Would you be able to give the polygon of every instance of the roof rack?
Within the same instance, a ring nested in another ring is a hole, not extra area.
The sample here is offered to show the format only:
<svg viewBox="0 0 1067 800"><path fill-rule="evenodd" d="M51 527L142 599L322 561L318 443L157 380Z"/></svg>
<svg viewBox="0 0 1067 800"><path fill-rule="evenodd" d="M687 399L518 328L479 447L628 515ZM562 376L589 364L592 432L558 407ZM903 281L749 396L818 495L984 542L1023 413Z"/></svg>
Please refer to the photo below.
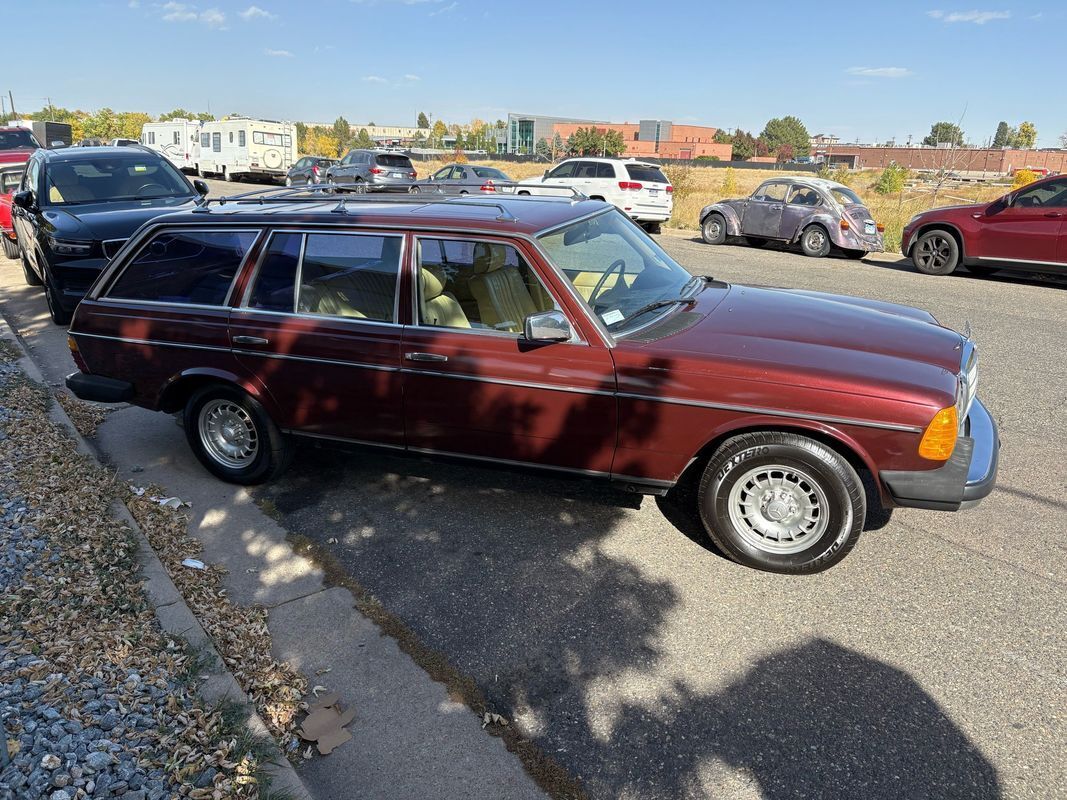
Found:
<svg viewBox="0 0 1067 800"><path fill-rule="evenodd" d="M429 187L419 184L419 192L399 194L369 193L365 188L340 190L335 184L320 185L295 188L289 187L257 190L215 198L205 196L198 201L193 213L209 213L212 202L220 207L230 203L241 205L302 202L321 203L334 199L338 201L331 213L348 214L347 202L363 202L424 205L437 204L495 208L499 210L498 221L514 222L518 220L505 205L497 200L502 199L525 201L540 199L539 195L521 195L517 193L506 192L501 199L495 191L492 197L485 195L445 195L441 187ZM520 184L516 182L495 182L494 188L526 186L539 190L567 190L572 204L589 198L574 186L558 185ZM350 191L358 196L358 200L347 197Z"/></svg>

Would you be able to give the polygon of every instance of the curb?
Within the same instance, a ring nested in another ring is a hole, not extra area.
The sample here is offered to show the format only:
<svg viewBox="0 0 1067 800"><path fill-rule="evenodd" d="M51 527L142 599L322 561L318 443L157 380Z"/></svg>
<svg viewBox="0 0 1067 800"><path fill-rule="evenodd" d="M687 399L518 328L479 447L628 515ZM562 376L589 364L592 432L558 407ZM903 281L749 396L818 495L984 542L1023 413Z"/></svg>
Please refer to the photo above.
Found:
<svg viewBox="0 0 1067 800"><path fill-rule="evenodd" d="M212 706L225 699L238 704L248 712L244 725L250 734L273 744L274 756L262 765L263 772L270 778L270 790L264 797L279 793L293 800L314 800L312 796L292 765L274 744L274 740L251 700L225 665L221 656L178 590L141 529L123 502L115 498L111 505L112 515L130 528L139 541L137 560L144 580L143 589L147 599L153 606L161 627L167 633L182 638L198 651L208 656L200 674L207 678L197 687L197 693L204 702ZM17 364L31 380L46 388L51 396L51 388L21 339L4 318L0 315L0 339L9 341L21 354ZM60 404L53 400L48 411L49 418L64 428L75 442L77 451L103 467L98 451L79 432Z"/></svg>

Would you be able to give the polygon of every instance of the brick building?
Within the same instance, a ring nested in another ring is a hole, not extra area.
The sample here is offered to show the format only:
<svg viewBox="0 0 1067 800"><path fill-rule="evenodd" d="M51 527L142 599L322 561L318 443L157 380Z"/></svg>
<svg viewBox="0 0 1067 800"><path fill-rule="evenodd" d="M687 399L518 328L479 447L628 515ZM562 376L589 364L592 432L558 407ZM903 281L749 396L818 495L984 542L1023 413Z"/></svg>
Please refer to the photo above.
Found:
<svg viewBox="0 0 1067 800"><path fill-rule="evenodd" d="M944 170L965 173L1009 174L1017 169L1026 168L1046 169L1057 174L1067 172L1067 150L1028 150L981 148L967 148L951 149L927 147L879 147L852 145L836 145L832 147L815 147L812 155L825 157L832 164L840 164L857 169L880 169L894 163L912 170Z"/></svg>
<svg viewBox="0 0 1067 800"><path fill-rule="evenodd" d="M586 124L570 122L553 124L553 136L558 134L564 142L581 127L593 127L600 131L613 130L620 133L627 146L622 156L666 159L694 159L701 156L716 157L724 161L730 160L732 153L732 145L713 142L718 129L712 127L689 125L679 125L663 120L643 120L638 123L598 123Z"/></svg>

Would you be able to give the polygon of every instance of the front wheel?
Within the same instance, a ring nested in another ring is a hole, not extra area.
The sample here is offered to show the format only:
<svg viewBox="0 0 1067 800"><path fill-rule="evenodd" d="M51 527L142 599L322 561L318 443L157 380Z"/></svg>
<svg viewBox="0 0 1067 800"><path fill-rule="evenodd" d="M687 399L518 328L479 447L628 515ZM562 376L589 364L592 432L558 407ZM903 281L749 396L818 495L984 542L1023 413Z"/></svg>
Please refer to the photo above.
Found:
<svg viewBox="0 0 1067 800"><path fill-rule="evenodd" d="M716 213L711 213L703 222L701 226L701 235L703 240L707 243L713 245L719 245L725 242L727 235L727 225L724 217Z"/></svg>
<svg viewBox="0 0 1067 800"><path fill-rule="evenodd" d="M707 464L700 483L698 502L701 518L708 535L721 551L737 562L764 571L792 574L812 574L833 567L854 547L862 529L866 512L865 492L857 472L842 456L820 443L798 434L781 432L752 432L731 438L718 448Z"/></svg>
<svg viewBox="0 0 1067 800"><path fill-rule="evenodd" d="M43 283L40 277L33 269L29 262L27 254L22 250L21 257L22 267L26 284L30 286L39 287Z"/></svg>
<svg viewBox="0 0 1067 800"><path fill-rule="evenodd" d="M228 482L247 485L269 481L281 474L288 465L291 452L289 444L260 403L234 386L212 385L200 389L191 396L184 409L184 429L191 448L198 459L211 473Z"/></svg>
<svg viewBox="0 0 1067 800"><path fill-rule="evenodd" d="M46 303L52 321L57 325L65 326L70 324L72 313L64 308L61 303L59 291L55 287L52 280L48 277L47 272L43 282L44 286Z"/></svg>
<svg viewBox="0 0 1067 800"><path fill-rule="evenodd" d="M959 246L952 234L943 230L934 230L921 235L912 247L912 259L916 269L924 274L942 276L952 273L955 269L959 261Z"/></svg>
<svg viewBox="0 0 1067 800"><path fill-rule="evenodd" d="M828 235L825 229L818 225L810 225L803 233L801 237L801 245L803 253L807 256L818 258L824 257L829 254L831 247L831 243Z"/></svg>

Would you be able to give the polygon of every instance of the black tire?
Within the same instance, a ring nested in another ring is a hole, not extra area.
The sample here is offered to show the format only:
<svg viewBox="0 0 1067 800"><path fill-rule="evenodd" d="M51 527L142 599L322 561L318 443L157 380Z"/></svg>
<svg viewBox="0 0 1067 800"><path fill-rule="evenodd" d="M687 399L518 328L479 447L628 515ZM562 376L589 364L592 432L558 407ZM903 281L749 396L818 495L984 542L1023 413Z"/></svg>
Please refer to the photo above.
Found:
<svg viewBox="0 0 1067 800"><path fill-rule="evenodd" d="M516 193L520 196L531 196L531 195L530 191L526 190L521 190Z"/></svg>
<svg viewBox="0 0 1067 800"><path fill-rule="evenodd" d="M814 224L807 227L803 232L800 239L801 246L803 253L807 256L815 258L822 258L829 254L831 247L831 243L830 238L826 230L820 225Z"/></svg>
<svg viewBox="0 0 1067 800"><path fill-rule="evenodd" d="M867 251L855 249L842 249L842 252L847 258L855 260L860 260L867 255Z"/></svg>
<svg viewBox="0 0 1067 800"><path fill-rule="evenodd" d="M809 574L826 570L841 561L856 544L866 517L866 496L861 480L849 462L825 445L798 434L782 432L745 433L725 441L712 455L701 478L697 500L701 519L710 538L723 553L739 563L764 571L791 574ZM778 524L799 526L792 536L758 528L774 529ZM754 499L758 506L744 513L742 502L746 498ZM779 478L783 482L777 489L772 483Z"/></svg>
<svg viewBox="0 0 1067 800"><path fill-rule="evenodd" d="M1000 268L982 265L969 265L966 267L967 271L979 277L987 277L999 271Z"/></svg>
<svg viewBox="0 0 1067 800"><path fill-rule="evenodd" d="M702 221L701 228L701 235L704 242L713 245L719 245L725 243L727 236L727 224L725 219L720 213L711 213Z"/></svg>
<svg viewBox="0 0 1067 800"><path fill-rule="evenodd" d="M19 249L17 243L4 236L0 235L3 243L3 252L5 257L12 260L19 258Z"/></svg>
<svg viewBox="0 0 1067 800"><path fill-rule="evenodd" d="M287 176L286 177L284 181L284 185L287 187L292 187L292 181L291 177Z"/></svg>
<svg viewBox="0 0 1067 800"><path fill-rule="evenodd" d="M228 170L224 170L223 177L226 182L234 182L235 179L232 173Z"/></svg>
<svg viewBox="0 0 1067 800"><path fill-rule="evenodd" d="M642 225L642 226L647 233L651 235L656 235L661 233L661 223L654 222L652 223L646 223Z"/></svg>
<svg viewBox="0 0 1067 800"><path fill-rule="evenodd" d="M63 326L69 325L73 313L64 308L61 304L60 295L46 271L44 282L46 303L51 319L56 325Z"/></svg>
<svg viewBox="0 0 1067 800"><path fill-rule="evenodd" d="M421 190L419 186L413 185L409 187L408 194L420 194Z"/></svg>
<svg viewBox="0 0 1067 800"><path fill-rule="evenodd" d="M25 252L20 252L22 267L26 284L30 286L38 287L42 285L43 281L32 268Z"/></svg>
<svg viewBox="0 0 1067 800"><path fill-rule="evenodd" d="M200 389L189 398L184 410L183 425L190 447L203 466L218 478L231 483L249 485L270 481L280 475L288 466L291 460L291 446L260 403L237 387L221 384L213 384ZM246 439L256 441L255 450L243 465L224 463L208 442L208 433L202 433L200 421L202 415L211 415L213 409L233 416L234 421L243 422Z"/></svg>
<svg viewBox="0 0 1067 800"><path fill-rule="evenodd" d="M925 274L941 276L951 274L959 264L960 256L959 244L950 232L940 229L936 229L922 234L915 242L912 247L912 261L917 270Z"/></svg>

